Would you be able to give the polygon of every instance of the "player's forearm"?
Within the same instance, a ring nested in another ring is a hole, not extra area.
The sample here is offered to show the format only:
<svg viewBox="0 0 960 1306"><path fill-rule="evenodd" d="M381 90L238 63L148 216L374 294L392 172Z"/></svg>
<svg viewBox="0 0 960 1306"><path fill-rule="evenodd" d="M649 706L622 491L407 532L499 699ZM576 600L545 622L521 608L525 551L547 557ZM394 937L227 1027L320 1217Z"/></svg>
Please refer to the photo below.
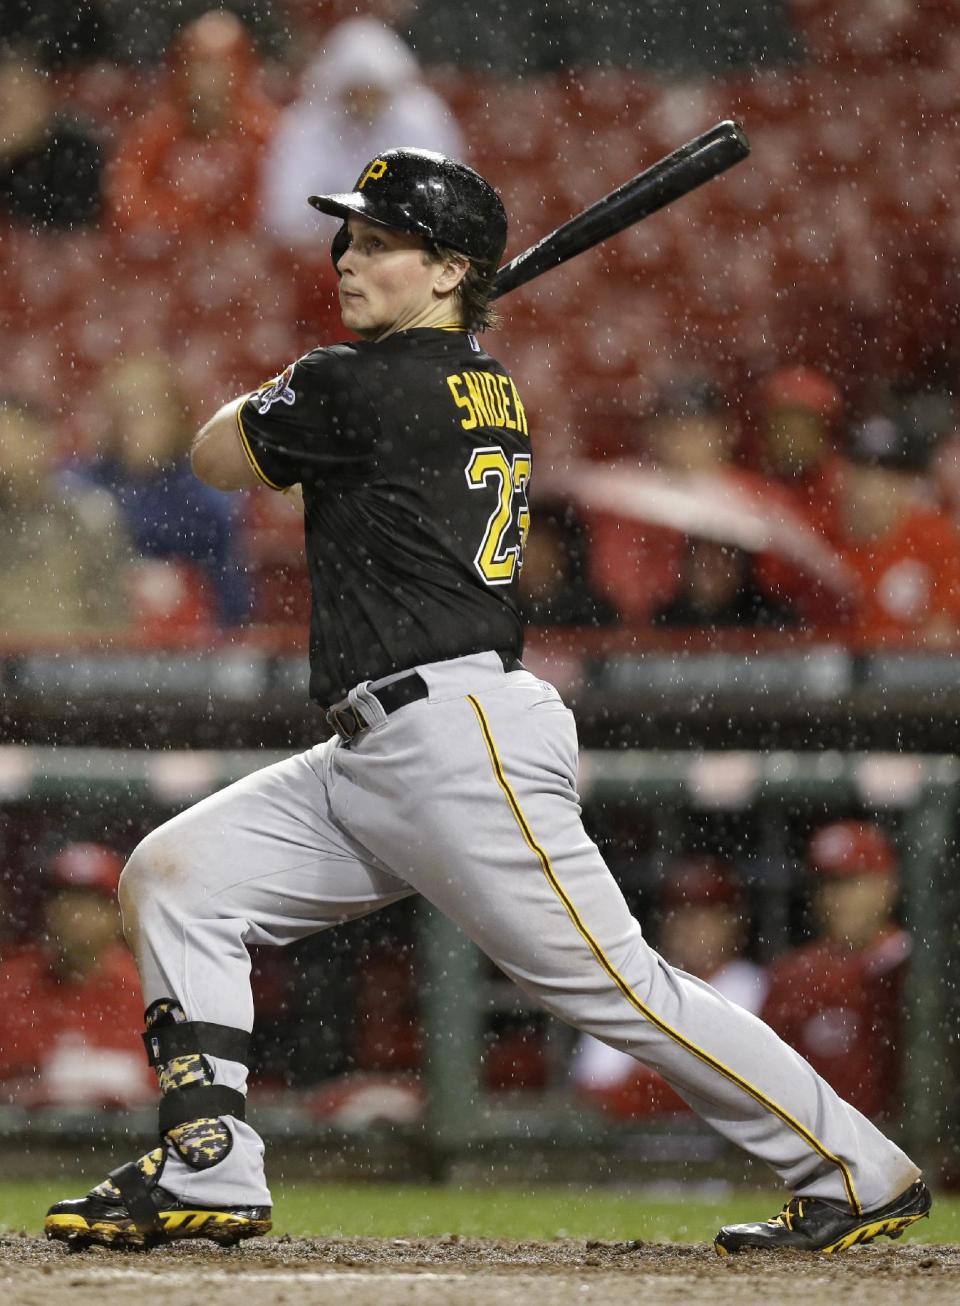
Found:
<svg viewBox="0 0 960 1306"><path fill-rule="evenodd" d="M260 482L242 446L238 424L238 413L245 396L226 403L201 429L193 441L190 452L192 470L199 479L215 488L228 491L251 488Z"/></svg>

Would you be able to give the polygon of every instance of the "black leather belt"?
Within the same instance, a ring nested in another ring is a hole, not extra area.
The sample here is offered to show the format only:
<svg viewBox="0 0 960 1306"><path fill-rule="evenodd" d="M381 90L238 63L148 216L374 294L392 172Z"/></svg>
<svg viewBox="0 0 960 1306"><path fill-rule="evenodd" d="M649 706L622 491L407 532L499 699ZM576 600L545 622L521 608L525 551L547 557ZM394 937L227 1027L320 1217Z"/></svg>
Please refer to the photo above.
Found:
<svg viewBox="0 0 960 1306"><path fill-rule="evenodd" d="M388 716L401 707L427 697L429 692L427 683L417 671L409 671L379 686L376 681L368 686L368 691L376 698L384 712ZM368 724L352 704L343 702L326 711L326 719L329 726L338 733L344 742L348 742L368 728ZM525 669L523 663L512 654L498 653L506 673Z"/></svg>

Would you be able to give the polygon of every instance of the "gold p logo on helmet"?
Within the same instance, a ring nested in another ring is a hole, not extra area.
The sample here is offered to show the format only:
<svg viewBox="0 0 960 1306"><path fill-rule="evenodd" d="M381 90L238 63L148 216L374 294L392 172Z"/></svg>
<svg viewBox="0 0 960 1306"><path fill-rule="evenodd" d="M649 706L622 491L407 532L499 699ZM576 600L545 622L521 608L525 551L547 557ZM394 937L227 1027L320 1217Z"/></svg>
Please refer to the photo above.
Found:
<svg viewBox="0 0 960 1306"><path fill-rule="evenodd" d="M388 162L379 158L371 162L363 175L358 185L358 189L362 190L367 181L372 180L379 180L386 172L388 168Z"/></svg>

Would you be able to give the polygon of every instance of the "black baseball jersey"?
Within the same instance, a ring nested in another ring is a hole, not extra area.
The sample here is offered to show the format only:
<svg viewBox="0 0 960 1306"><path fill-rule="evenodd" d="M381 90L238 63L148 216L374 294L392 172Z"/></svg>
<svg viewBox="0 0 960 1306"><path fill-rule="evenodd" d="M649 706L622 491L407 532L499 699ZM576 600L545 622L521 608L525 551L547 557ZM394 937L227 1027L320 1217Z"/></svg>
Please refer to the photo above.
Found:
<svg viewBox="0 0 960 1306"><path fill-rule="evenodd" d="M526 495L531 473L531 453L526 414L514 382L500 364L483 352L474 335L460 329L419 328L397 333L382 341L341 344L313 350L245 400L237 413L242 443L259 478L276 490L301 482L304 492L306 549L312 588L310 696L326 706L343 698L352 686L424 663L489 650L520 656L523 632L517 609L517 582L529 519Z"/></svg>

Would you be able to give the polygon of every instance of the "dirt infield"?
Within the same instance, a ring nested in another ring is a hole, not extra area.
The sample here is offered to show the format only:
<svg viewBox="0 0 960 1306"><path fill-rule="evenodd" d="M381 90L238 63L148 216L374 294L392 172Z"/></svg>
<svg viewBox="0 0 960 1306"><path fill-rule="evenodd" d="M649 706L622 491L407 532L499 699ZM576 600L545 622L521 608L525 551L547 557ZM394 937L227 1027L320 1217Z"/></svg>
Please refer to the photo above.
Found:
<svg viewBox="0 0 960 1306"><path fill-rule="evenodd" d="M546 1243L516 1243L451 1236L417 1240L263 1238L224 1252L204 1243L184 1244L143 1254L93 1248L77 1253L33 1237L0 1237L0 1299L18 1306L103 1306L104 1300L123 1306L148 1300L175 1301L180 1306L265 1306L321 1303L348 1306L503 1306L529 1300L536 1306L570 1306L574 1303L709 1303L713 1306L767 1306L774 1302L843 1302L852 1306L900 1306L909 1293L927 1306L954 1306L960 1298L960 1246L861 1247L837 1257L743 1255L720 1259L707 1246L558 1240ZM156 1295L159 1280L171 1291Z"/></svg>

